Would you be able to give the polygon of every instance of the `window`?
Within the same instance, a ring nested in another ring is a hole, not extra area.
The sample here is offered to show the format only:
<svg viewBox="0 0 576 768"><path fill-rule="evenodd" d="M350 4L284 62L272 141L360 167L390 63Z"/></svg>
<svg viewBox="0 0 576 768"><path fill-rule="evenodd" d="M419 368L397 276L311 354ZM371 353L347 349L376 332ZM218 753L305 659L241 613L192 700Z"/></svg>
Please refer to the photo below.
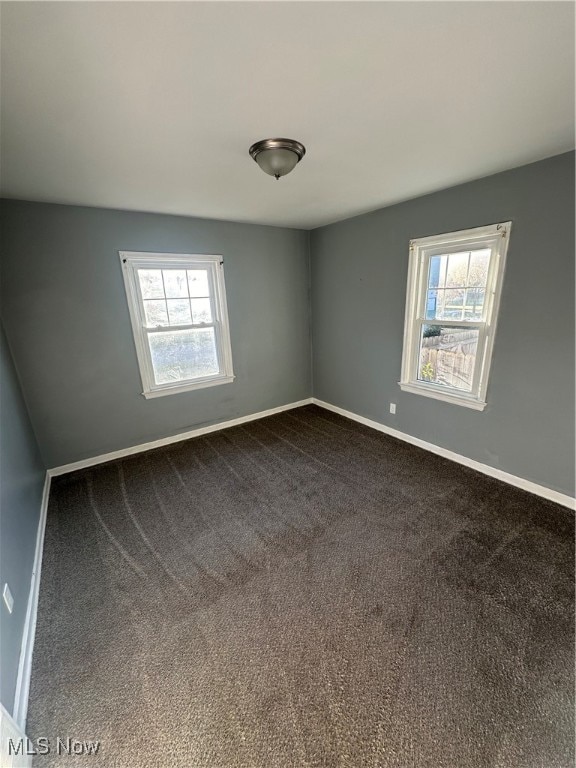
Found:
<svg viewBox="0 0 576 768"><path fill-rule="evenodd" d="M143 395L148 398L226 383L233 381L232 363L222 260L222 256L121 252L120 255L143 387Z"/></svg>
<svg viewBox="0 0 576 768"><path fill-rule="evenodd" d="M411 240L402 371L400 386L403 390L480 410L484 408L506 254L511 226L511 221L464 231Z"/></svg>

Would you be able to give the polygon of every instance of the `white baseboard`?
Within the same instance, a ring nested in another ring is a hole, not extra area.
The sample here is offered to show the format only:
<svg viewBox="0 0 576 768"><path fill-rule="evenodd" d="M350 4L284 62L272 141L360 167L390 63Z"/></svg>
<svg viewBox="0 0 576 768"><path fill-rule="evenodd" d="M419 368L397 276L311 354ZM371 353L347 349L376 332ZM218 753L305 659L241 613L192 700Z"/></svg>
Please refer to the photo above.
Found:
<svg viewBox="0 0 576 768"><path fill-rule="evenodd" d="M24 732L6 710L0 703L0 765L4 768L29 768L32 764L32 756L29 749L29 743Z"/></svg>
<svg viewBox="0 0 576 768"><path fill-rule="evenodd" d="M312 398L312 402L318 406L334 412L355 421L443 457L524 490L572 509L576 509L576 499L572 497L549 488L482 463L395 429L373 420L354 413L316 398Z"/></svg>
<svg viewBox="0 0 576 768"><path fill-rule="evenodd" d="M13 718L21 730L25 732L30 682L33 650L35 634L44 538L46 524L51 478L47 471L44 485L36 539L36 543L29 596L23 634L15 694Z"/></svg>
<svg viewBox="0 0 576 768"><path fill-rule="evenodd" d="M119 450L49 469L48 474L52 477L64 474L92 466L171 444L259 419L313 403L312 397L303 400L294 402L263 411L242 416L237 418L190 430L186 432Z"/></svg>

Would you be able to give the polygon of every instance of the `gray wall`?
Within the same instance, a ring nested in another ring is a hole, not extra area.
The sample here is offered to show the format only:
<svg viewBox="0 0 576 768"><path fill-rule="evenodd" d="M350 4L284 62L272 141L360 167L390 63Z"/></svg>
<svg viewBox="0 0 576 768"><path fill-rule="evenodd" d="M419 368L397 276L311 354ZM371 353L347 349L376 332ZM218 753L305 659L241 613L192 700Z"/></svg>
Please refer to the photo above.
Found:
<svg viewBox="0 0 576 768"><path fill-rule="evenodd" d="M0 606L0 702L12 713L23 631L29 594L45 471L31 426L3 329L0 327L0 584L0 589L8 582L14 598L14 607L11 615L2 600Z"/></svg>
<svg viewBox="0 0 576 768"><path fill-rule="evenodd" d="M157 215L3 200L3 317L35 431L47 466L55 466L308 397L311 393L309 338L309 243L311 266L314 380L314 396L470 457L565 493L574 493L574 153L569 153L318 229L309 234L302 231ZM513 225L486 410L479 412L401 392L397 384L400 373L409 239L510 219ZM227 385L149 400L143 398L117 250L223 253L224 257L236 382ZM396 416L389 415L389 401L399 404Z"/></svg>
<svg viewBox="0 0 576 768"><path fill-rule="evenodd" d="M573 496L574 492L574 153L568 153L315 230L311 236L313 359L313 390L316 397L481 462ZM493 223L513 220L499 320L485 412L480 412L401 391L397 383L400 379L409 239ZM396 416L389 414L389 402L398 404Z"/></svg>
<svg viewBox="0 0 576 768"><path fill-rule="evenodd" d="M303 231L170 216L3 200L3 257L2 294L3 319L42 454L48 468L185 431L194 427L249 414L311 396L309 340L309 268L308 234ZM223 254L224 258L235 380L230 384L147 400L143 396L118 254L119 250Z"/></svg>

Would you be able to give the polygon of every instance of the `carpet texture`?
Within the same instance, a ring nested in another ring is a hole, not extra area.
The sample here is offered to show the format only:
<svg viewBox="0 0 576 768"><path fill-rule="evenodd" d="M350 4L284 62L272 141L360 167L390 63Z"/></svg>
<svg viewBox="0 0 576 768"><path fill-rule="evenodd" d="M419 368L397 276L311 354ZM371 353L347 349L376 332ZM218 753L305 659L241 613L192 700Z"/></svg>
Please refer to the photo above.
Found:
<svg viewBox="0 0 576 768"><path fill-rule="evenodd" d="M51 754L35 759L35 765L143 768L568 768L573 765L573 515L570 511L319 408L306 407L54 479L50 498L28 721L29 736L50 738ZM98 754L73 757L56 752L56 739L99 740Z"/></svg>

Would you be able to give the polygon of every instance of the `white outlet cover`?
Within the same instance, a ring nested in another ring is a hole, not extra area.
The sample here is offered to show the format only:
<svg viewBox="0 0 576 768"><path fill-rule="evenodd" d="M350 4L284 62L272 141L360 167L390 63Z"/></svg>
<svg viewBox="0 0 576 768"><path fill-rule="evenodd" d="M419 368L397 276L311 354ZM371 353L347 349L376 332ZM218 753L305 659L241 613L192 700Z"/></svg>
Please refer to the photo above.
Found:
<svg viewBox="0 0 576 768"><path fill-rule="evenodd" d="M9 587L7 583L5 583L3 591L3 599L9 612L12 613L14 600L11 592Z"/></svg>
<svg viewBox="0 0 576 768"><path fill-rule="evenodd" d="M390 403L390 413L392 414L396 414L396 404L394 403Z"/></svg>

